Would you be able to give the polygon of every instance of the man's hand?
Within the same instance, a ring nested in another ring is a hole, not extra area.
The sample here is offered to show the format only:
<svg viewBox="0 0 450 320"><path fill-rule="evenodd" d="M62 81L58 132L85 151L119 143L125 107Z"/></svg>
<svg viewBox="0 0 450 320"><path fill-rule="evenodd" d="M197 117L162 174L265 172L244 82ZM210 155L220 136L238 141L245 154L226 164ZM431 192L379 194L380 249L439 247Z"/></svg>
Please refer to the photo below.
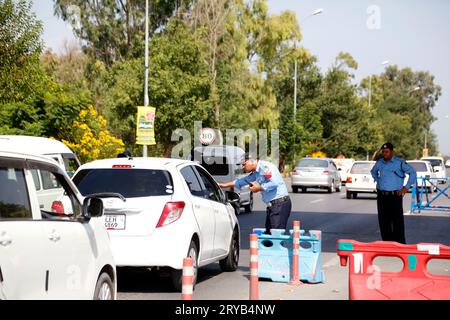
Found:
<svg viewBox="0 0 450 320"><path fill-rule="evenodd" d="M398 195L401 195L402 197L407 193L408 189L405 187L403 187L398 193Z"/></svg>
<svg viewBox="0 0 450 320"><path fill-rule="evenodd" d="M257 183L253 183L250 187L250 191L254 193L256 193L261 191L264 189Z"/></svg>

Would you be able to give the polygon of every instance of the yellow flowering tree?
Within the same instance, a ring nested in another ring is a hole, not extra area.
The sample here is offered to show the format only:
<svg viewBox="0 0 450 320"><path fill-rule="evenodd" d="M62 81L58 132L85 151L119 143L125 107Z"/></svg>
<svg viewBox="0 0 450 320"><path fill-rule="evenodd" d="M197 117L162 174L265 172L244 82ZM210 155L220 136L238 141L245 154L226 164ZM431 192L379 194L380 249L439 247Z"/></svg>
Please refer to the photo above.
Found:
<svg viewBox="0 0 450 320"><path fill-rule="evenodd" d="M66 128L65 133L66 139L62 139L63 144L64 143L76 153L80 161L84 163L99 159L116 157L120 153L124 151L124 144L122 140L115 137L110 134L107 128L107 123L104 117L101 114L100 116L91 104L88 108L80 111L78 119L73 121L71 128Z"/></svg>
<svg viewBox="0 0 450 320"><path fill-rule="evenodd" d="M326 153L325 153L321 151L317 151L312 153L311 153L310 157L317 158L325 158L327 157Z"/></svg>

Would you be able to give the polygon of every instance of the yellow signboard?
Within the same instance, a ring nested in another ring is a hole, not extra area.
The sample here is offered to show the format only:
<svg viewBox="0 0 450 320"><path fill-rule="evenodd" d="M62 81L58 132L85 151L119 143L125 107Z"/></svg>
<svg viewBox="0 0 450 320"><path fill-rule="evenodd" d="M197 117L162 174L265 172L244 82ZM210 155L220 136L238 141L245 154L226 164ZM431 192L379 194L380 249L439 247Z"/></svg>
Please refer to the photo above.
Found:
<svg viewBox="0 0 450 320"><path fill-rule="evenodd" d="M139 106L137 114L137 127L136 140L136 144L145 145L156 145L154 128L155 120L156 108L152 107L145 107Z"/></svg>

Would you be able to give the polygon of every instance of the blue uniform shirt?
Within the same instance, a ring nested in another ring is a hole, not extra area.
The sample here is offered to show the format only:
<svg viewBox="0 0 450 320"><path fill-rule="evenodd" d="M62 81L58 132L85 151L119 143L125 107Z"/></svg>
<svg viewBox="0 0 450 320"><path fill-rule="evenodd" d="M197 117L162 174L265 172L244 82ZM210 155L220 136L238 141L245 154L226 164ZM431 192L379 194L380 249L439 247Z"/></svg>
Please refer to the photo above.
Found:
<svg viewBox="0 0 450 320"><path fill-rule="evenodd" d="M385 191L394 191L403 189L405 174L409 174L409 177L405 187L409 189L411 185L415 183L416 179L416 173L414 169L403 160L395 156L393 156L391 160L386 162L383 158L379 159L375 164L371 171L371 174L377 185L377 189Z"/></svg>
<svg viewBox="0 0 450 320"><path fill-rule="evenodd" d="M247 176L236 180L234 182L235 187L239 189L246 185L256 181L262 188L261 195L262 193L262 199L266 204L273 200L286 196L288 196L288 193L286 185L277 167L270 162L259 160L257 166L256 170Z"/></svg>

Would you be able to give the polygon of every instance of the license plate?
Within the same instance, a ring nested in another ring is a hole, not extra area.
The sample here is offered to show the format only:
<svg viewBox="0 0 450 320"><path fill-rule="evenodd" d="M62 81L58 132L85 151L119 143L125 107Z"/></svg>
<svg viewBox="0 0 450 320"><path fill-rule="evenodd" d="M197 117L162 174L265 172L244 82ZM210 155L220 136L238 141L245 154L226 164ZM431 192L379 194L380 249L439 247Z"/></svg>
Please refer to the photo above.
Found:
<svg viewBox="0 0 450 320"><path fill-rule="evenodd" d="M126 216L124 215L106 215L105 218L104 222L105 224L105 228L108 230L124 230L125 228Z"/></svg>

